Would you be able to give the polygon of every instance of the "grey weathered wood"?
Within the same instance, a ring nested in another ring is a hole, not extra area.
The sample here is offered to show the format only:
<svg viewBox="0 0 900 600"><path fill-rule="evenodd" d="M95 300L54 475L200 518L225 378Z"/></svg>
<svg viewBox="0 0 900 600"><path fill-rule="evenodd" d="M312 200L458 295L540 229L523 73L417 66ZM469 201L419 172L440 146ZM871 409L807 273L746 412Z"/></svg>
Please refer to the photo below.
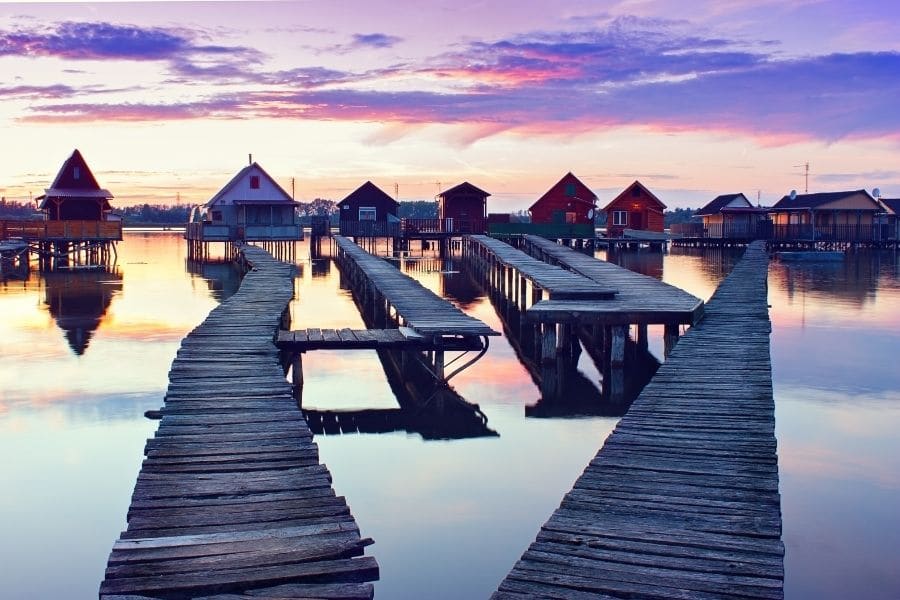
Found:
<svg viewBox="0 0 900 600"><path fill-rule="evenodd" d="M370 557L360 557L371 540L362 539L344 498L335 495L328 470L318 462L318 450L282 370L275 341L281 315L292 295L292 269L256 247L243 247L243 255L253 266L236 294L211 311L207 319L184 339L169 372L169 384L158 430L145 446L146 456L137 479L128 514L128 526L113 547L100 591L101 599L199 597L372 598L373 587L365 582L378 578L377 563ZM341 342L342 331L312 330L302 333L304 340ZM297 332L279 332L280 338L294 340Z"/></svg>
<svg viewBox="0 0 900 600"><path fill-rule="evenodd" d="M686 333L629 410L493 596L497 599L535 597L572 598L782 598L784 570L780 504L769 349L769 320L766 308L767 257L760 243L752 244L706 306L703 319Z"/></svg>

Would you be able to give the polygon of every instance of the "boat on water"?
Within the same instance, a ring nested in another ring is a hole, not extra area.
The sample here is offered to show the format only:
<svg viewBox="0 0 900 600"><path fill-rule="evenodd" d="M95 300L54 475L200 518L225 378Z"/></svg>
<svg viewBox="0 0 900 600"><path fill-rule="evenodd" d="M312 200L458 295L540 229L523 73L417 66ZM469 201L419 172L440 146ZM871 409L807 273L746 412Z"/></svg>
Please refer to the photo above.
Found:
<svg viewBox="0 0 900 600"><path fill-rule="evenodd" d="M842 261L846 255L841 251L780 251L776 253L777 258L782 261L800 261L833 262Z"/></svg>

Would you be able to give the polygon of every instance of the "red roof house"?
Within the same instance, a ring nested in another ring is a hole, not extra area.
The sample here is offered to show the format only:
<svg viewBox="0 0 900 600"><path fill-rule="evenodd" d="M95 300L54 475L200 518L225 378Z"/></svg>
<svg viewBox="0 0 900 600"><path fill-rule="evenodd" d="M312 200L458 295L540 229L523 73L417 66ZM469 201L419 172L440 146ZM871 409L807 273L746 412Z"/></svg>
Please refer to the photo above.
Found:
<svg viewBox="0 0 900 600"><path fill-rule="evenodd" d="M575 176L570 171L534 203L529 209L532 223L541 224L586 224L593 225L597 196L582 182Z"/></svg>
<svg viewBox="0 0 900 600"><path fill-rule="evenodd" d="M438 214L443 231L452 232L481 234L487 232L487 214L486 201L489 193L467 182L464 182L443 192L438 195Z"/></svg>
<svg viewBox="0 0 900 600"><path fill-rule="evenodd" d="M109 200L114 197L109 191L101 188L80 152L76 149L64 163L50 187L45 190L45 194L36 198L40 201L39 209L47 213L47 219L51 221L65 220L102 221L112 209Z"/></svg>
<svg viewBox="0 0 900 600"><path fill-rule="evenodd" d="M603 208L607 215L607 233L609 237L622 237L625 229L659 232L664 232L664 212L666 205L661 201L639 181L635 181L613 200Z"/></svg>

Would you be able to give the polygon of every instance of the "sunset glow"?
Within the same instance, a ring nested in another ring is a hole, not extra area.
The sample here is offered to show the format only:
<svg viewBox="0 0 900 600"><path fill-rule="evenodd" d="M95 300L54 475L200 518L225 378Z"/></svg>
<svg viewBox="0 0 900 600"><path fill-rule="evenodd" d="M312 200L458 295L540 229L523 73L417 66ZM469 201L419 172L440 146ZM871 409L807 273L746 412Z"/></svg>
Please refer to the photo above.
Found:
<svg viewBox="0 0 900 600"><path fill-rule="evenodd" d="M80 148L102 184L114 192L117 205L206 201L253 155L287 190L295 179L298 200L339 199L368 178L386 190L398 183L400 200L431 199L438 189L469 179L491 192L491 212L524 209L566 171L576 172L606 203L634 179L641 179L670 207L698 207L720 193L741 191L766 205L805 183L799 164L811 163L810 191L880 187L886 196L900 194L900 174L895 159L900 139L900 115L895 106L900 79L899 8L879 2L699 2L686 7L662 2L436 2L307 0L293 2L0 4L0 114L6 147L17 149L0 168L0 195L22 201L41 194L72 149Z"/></svg>

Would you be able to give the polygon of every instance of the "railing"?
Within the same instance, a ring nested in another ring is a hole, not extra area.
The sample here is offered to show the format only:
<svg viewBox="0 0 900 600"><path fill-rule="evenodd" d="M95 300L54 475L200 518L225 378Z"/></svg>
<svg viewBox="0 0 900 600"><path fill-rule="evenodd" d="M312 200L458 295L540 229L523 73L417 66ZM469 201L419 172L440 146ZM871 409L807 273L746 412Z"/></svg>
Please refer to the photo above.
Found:
<svg viewBox="0 0 900 600"><path fill-rule="evenodd" d="M235 225L204 223L188 223L185 230L185 239L212 242L217 241L287 241L303 239L302 227L298 224L281 224L269 225L263 224Z"/></svg>
<svg viewBox="0 0 900 600"><path fill-rule="evenodd" d="M352 221L346 220L339 223L339 229L340 235L347 237L400 237L401 226L399 222L377 221L366 220L362 221Z"/></svg>
<svg viewBox="0 0 900 600"><path fill-rule="evenodd" d="M63 221L36 221L2 220L0 224L0 239L19 238L30 240L72 241L77 240L104 240L117 241L122 239L122 221L83 221L79 220Z"/></svg>
<svg viewBox="0 0 900 600"><path fill-rule="evenodd" d="M487 220L482 218L463 219L457 218L434 219L408 218L402 219L402 228L404 235L412 235L432 233L481 234L486 233L487 229Z"/></svg>
<svg viewBox="0 0 900 600"><path fill-rule="evenodd" d="M776 225L769 221L762 221L753 226L742 224L710 224L705 226L699 223L690 223L674 224L670 226L670 233L684 237L719 239L723 238L748 240L759 239L778 241L865 242L897 239L896 230L888 224L838 224L826 225L796 224Z"/></svg>

